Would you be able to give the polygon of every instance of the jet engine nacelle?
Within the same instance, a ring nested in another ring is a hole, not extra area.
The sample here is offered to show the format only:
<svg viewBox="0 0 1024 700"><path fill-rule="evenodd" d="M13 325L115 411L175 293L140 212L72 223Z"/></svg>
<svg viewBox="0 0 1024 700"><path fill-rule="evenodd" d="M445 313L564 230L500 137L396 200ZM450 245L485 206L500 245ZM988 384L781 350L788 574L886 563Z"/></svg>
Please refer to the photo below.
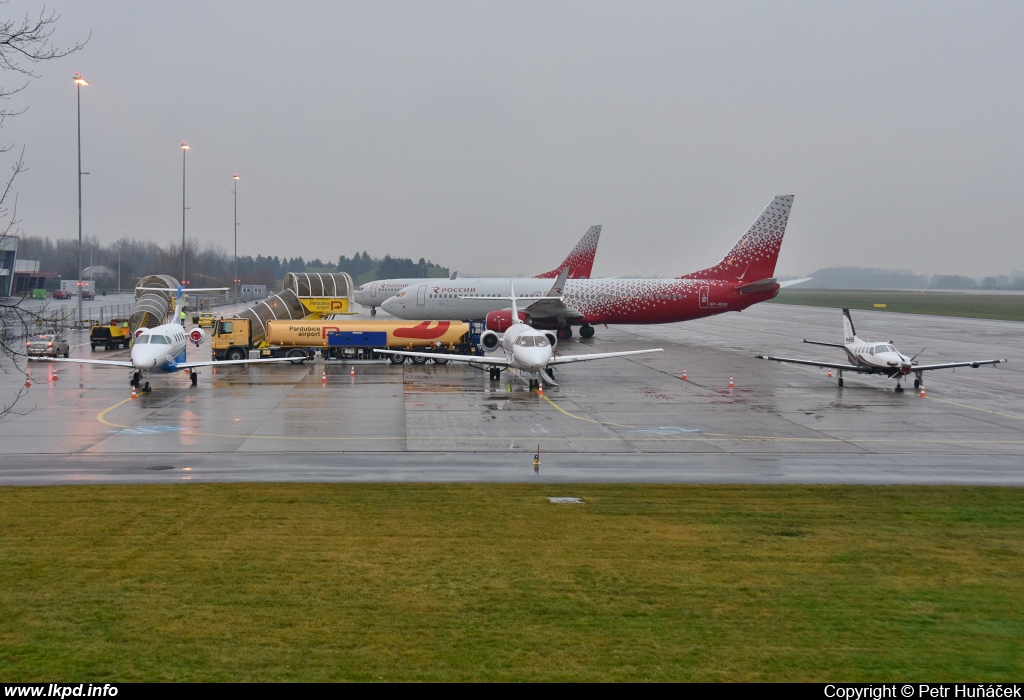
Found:
<svg viewBox="0 0 1024 700"><path fill-rule="evenodd" d="M480 344L485 350L490 351L495 349L498 347L500 340L499 334L491 330L485 330L480 337Z"/></svg>
<svg viewBox="0 0 1024 700"><path fill-rule="evenodd" d="M552 348L553 349L557 347L557 336L555 332L545 331L545 335L549 341Z"/></svg>
<svg viewBox="0 0 1024 700"><path fill-rule="evenodd" d="M198 347L205 337L205 334L203 330L199 328L195 328L189 332L189 339Z"/></svg>
<svg viewBox="0 0 1024 700"><path fill-rule="evenodd" d="M486 330L502 333L510 327L513 323L511 309L501 310L489 312L486 317ZM521 322L526 322L527 314L524 312L517 313Z"/></svg>

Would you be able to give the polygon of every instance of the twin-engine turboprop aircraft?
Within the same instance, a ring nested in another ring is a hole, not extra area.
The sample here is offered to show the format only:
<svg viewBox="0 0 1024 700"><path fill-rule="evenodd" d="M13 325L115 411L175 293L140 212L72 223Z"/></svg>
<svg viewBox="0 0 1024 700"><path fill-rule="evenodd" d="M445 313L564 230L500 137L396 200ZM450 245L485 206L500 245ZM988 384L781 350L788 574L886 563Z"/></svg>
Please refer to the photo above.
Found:
<svg viewBox="0 0 1024 700"><path fill-rule="evenodd" d="M533 279L555 279L562 269L569 268L568 278L573 279L585 279L590 277L601 232L601 225L595 225L590 227L583 237L570 252L561 265L550 271L536 275ZM407 287L419 283L436 283L444 280L421 278L406 278L402 279L387 279L368 282L357 288L353 295L354 301L363 306L370 307L372 316L376 314L376 308ZM457 279L457 273L452 274L449 283Z"/></svg>
<svg viewBox="0 0 1024 700"><path fill-rule="evenodd" d="M740 311L754 304L774 297L781 288L804 280L778 282L773 275L793 202L793 195L776 196L729 252L717 265L674 279L568 279L558 299L539 299L547 290L546 280L533 278L515 280L521 295L535 298L521 307L525 322L536 328L556 330L559 339L572 337L572 326L579 326L580 337L592 338L597 324L644 324L671 323L705 317L729 311ZM499 325L510 321L507 308L497 294L503 294L511 281L507 278L461 278L456 280L423 281L408 287L382 304L383 310L405 320L469 320L486 318L488 329L500 331Z"/></svg>
<svg viewBox="0 0 1024 700"><path fill-rule="evenodd" d="M518 310L516 302L525 299L535 302L539 300L561 300L559 296L531 297L519 297L515 295L514 285L510 282L510 295L505 297L492 297L491 300L511 301L511 324L501 335L490 329L481 334L480 344L487 350L501 349L503 356L482 356L444 355L445 359L475 365L488 365L490 379L497 380L504 369L510 368L528 377L530 388L540 387L542 383L557 385L553 378L552 368L556 365L664 351L660 348L630 351L563 356L556 357L553 351L558 342L555 334L534 329L522 320L523 315ZM427 353L381 349L376 352L434 359L439 356L435 353ZM568 269L563 269L551 290L558 291L565 282Z"/></svg>
<svg viewBox="0 0 1024 700"><path fill-rule="evenodd" d="M149 329L138 329L130 353L131 361L99 360L68 358L56 358L52 361L120 367L134 369L130 382L131 386L138 388L146 375L152 371L171 373L188 370L192 385L197 386L198 377L195 368L216 365L247 364L273 362L289 362L295 358L251 359L220 361L187 361L186 350L189 341L198 347L206 335L201 328L196 328L188 332L177 321ZM194 292L225 291L225 288L184 289L179 284L173 319L181 318L183 291ZM165 288L137 288L147 291L170 291ZM150 383L146 381L142 391L150 391Z"/></svg>
<svg viewBox="0 0 1024 700"><path fill-rule="evenodd" d="M909 358L897 350L891 342L868 341L857 337L849 310L843 308L844 344L805 340L805 343L841 348L846 352L851 364L834 363L829 361L785 358L760 355L755 356L762 359L834 369L838 372L838 386L843 387L843 371L870 374L885 374L887 378L896 380L895 392L902 393L901 381L912 373L915 375L914 388L920 387L922 382L922 373L926 371L960 367L971 367L976 368L982 365L992 365L1007 362L1007 359L980 360L923 365L917 363L916 356Z"/></svg>

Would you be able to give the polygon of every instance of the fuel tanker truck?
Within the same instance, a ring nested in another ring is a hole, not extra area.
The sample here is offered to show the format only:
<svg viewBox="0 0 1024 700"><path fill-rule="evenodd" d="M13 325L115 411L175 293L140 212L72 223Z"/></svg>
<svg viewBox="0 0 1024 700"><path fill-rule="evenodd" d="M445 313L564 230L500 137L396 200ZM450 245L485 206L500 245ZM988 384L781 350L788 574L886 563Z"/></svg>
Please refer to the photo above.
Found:
<svg viewBox="0 0 1024 700"><path fill-rule="evenodd" d="M470 323L455 321L348 320L268 320L259 325L246 317L220 318L216 323L211 336L212 359L216 361L245 359L255 350L262 357L292 357L298 362L311 359L318 350L328 359L380 359L387 357L395 364L401 364L407 358L403 355L390 355L372 352L374 348L383 348L407 350L415 348L437 353L434 363L443 364L449 361L443 356L448 353L474 354L476 350ZM413 364L427 363L427 358L412 358Z"/></svg>

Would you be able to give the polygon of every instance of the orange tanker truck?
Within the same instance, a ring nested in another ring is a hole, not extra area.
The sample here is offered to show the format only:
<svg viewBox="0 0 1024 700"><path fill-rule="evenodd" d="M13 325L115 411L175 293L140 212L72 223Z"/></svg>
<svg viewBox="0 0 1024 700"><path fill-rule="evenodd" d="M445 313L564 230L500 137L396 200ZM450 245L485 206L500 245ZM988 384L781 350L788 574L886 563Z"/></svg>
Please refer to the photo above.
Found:
<svg viewBox="0 0 1024 700"><path fill-rule="evenodd" d="M395 364L403 363L405 356L374 353L374 349L384 348L408 350L413 348L428 349L439 354L434 362L442 364L448 361L443 355L452 352L471 354L475 351L469 323L456 321L318 320L270 320L255 326L250 318L219 318L210 337L213 360L234 360L248 358L251 351L258 351L261 357L293 357L298 361L310 358L319 350L328 359L375 359L388 358ZM426 358L412 358L413 363L426 363Z"/></svg>

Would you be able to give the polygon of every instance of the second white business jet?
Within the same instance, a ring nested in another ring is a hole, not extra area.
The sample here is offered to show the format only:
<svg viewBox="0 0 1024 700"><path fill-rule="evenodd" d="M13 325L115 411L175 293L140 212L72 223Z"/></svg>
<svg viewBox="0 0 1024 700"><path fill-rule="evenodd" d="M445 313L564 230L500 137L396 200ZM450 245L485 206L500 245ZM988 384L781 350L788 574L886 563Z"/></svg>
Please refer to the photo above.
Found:
<svg viewBox="0 0 1024 700"><path fill-rule="evenodd" d="M857 337L849 310L843 308L844 344L805 340L802 342L840 348L844 350L851 363L847 364L819 360L797 359L758 355L757 358L782 362L815 366L838 370L838 386L843 387L843 371L870 374L885 374L887 378L896 380L895 393L903 393L901 381L912 373L916 376L913 387L918 388L922 383L922 373L926 371L962 367L978 368L982 365L993 365L1007 362L1007 359L976 360L923 365L919 364L916 360L917 355L910 357L904 355L890 342L870 341Z"/></svg>
<svg viewBox="0 0 1024 700"><path fill-rule="evenodd" d="M511 301L511 312L512 324L500 335L490 329L481 334L480 343L487 350L501 349L502 355L469 356L465 355L443 355L448 360L488 367L490 379L497 380L504 369L514 369L518 376L527 378L531 389L540 387L543 383L555 385L552 368L557 365L658 352L662 352L663 348L590 354L557 356L553 353L557 343L556 333L540 331L524 323L516 304L518 300L527 299L533 303L541 299L561 300L561 296L537 297L516 297L513 285L510 281L510 295L506 297L492 297L493 301L502 299ZM381 349L377 352L434 359L439 356L435 353L388 350ZM563 269L551 291L560 291L565 283L567 269Z"/></svg>

